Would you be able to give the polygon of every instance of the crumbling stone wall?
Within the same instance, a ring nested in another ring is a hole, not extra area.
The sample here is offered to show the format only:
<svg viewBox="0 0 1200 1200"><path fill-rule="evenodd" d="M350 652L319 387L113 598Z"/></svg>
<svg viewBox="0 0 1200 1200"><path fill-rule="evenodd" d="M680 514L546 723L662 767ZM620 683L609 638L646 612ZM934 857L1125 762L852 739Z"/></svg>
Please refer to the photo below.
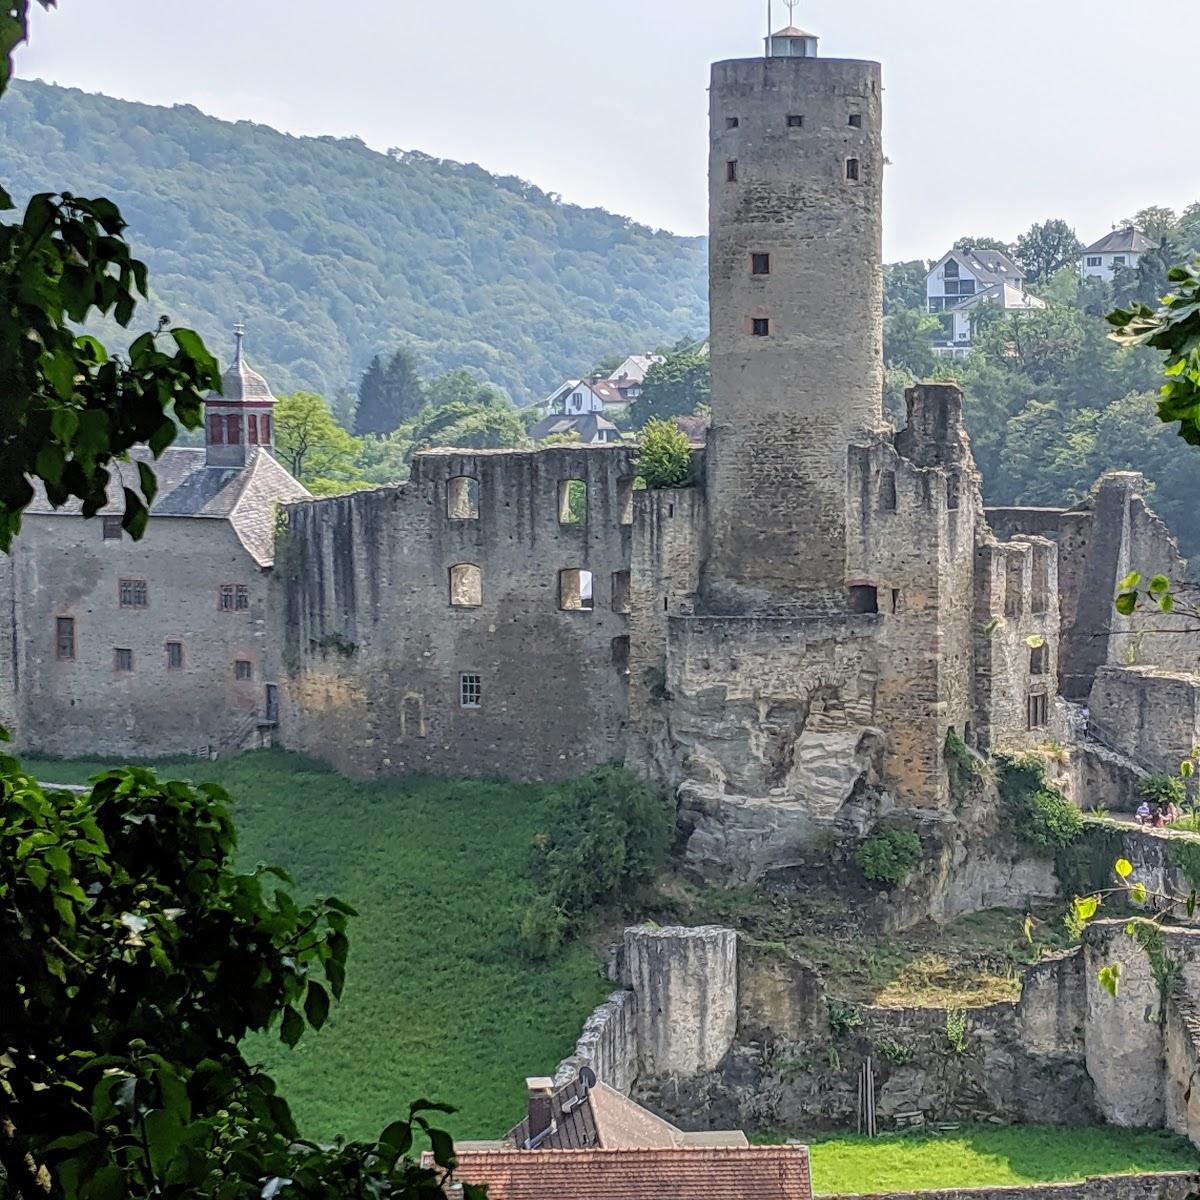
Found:
<svg viewBox="0 0 1200 1200"><path fill-rule="evenodd" d="M1139 666L1122 667L1104 666L1097 670L1089 701L1092 721L1112 748L1130 756L1142 766L1171 774L1177 773L1181 761L1189 756L1200 741L1200 676L1153 667Z"/></svg>
<svg viewBox="0 0 1200 1200"><path fill-rule="evenodd" d="M285 745L322 757L349 774L421 772L475 776L489 774L526 779L569 777L622 754L630 657L629 589L634 503L632 453L626 447L564 447L536 451L433 452L416 456L408 484L288 507L288 530L277 570L285 666L281 726ZM591 606L569 610L560 607L560 571L588 570L592 577ZM451 605L451 571L461 565L479 569L481 602L469 607ZM585 512L565 510L563 486L574 479L587 486ZM461 515L462 489L452 481L474 480L476 516ZM478 681L478 704L464 704L463 675Z"/></svg>

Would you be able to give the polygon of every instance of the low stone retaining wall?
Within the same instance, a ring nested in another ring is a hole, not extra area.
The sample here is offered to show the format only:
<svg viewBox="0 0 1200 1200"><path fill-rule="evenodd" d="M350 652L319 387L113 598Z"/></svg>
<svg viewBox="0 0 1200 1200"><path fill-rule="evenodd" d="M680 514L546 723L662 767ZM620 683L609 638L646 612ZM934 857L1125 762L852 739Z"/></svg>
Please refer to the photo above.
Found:
<svg viewBox="0 0 1200 1200"><path fill-rule="evenodd" d="M848 1194L832 1196L826 1193L816 1193L825 1200L1190 1200L1200 1194L1200 1172L1176 1172L1139 1175L1101 1176L1073 1183L1039 1184L1024 1186L951 1189L852 1196Z"/></svg>

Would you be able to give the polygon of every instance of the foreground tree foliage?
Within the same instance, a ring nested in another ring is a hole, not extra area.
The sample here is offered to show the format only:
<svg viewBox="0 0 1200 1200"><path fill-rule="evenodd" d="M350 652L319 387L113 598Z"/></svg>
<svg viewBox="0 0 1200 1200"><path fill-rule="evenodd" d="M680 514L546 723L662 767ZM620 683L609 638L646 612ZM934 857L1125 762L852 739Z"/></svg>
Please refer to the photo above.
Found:
<svg viewBox="0 0 1200 1200"><path fill-rule="evenodd" d="M241 874L234 867L235 836L221 789L160 781L149 770L112 771L83 793L41 789L12 758L0 755L0 1196L102 1200L185 1197L439 1198L454 1155L450 1136L430 1126L425 1113L451 1110L420 1100L372 1142L319 1146L303 1140L271 1079L244 1058L239 1047L247 1033L275 1028L289 1047L324 1022L344 986L349 908L334 898L300 907L280 885L288 877L268 867ZM124 221L108 200L80 200L65 194L33 197L21 225L0 225L0 543L7 550L38 478L54 503L77 497L88 517L104 503L110 463L140 441L159 453L175 437L176 423L199 424L203 393L219 384L216 362L193 332L171 330L174 354L161 350L155 333L135 340L127 360L113 358L95 338L76 335L71 326L98 312L129 324L147 275L123 238ZM0 93L11 76L11 53L27 33L28 0L0 0ZM125 528L140 537L155 490L153 471L139 466L138 494L126 486ZM408 1156L417 1135L428 1139L437 1167L421 1168Z"/></svg>
<svg viewBox="0 0 1200 1200"><path fill-rule="evenodd" d="M168 328L166 321L134 340L126 357L110 355L99 341L76 331L89 318L111 316L123 328L131 324L138 297L147 295L146 269L121 236L126 226L116 206L104 198L86 199L65 192L32 196L19 223L0 223L0 500L0 550L7 550L34 495L32 480L39 480L54 505L76 498L90 516L105 504L111 464L135 444L146 442L157 455L174 440L178 423L190 429L200 425L204 393L221 385L216 362L194 331ZM11 79L13 49L26 37L29 0L0 0L0 97ZM131 536L140 537L155 490L153 470L141 463L124 488L124 526ZM0 186L0 212L14 208L9 194Z"/></svg>
<svg viewBox="0 0 1200 1200"><path fill-rule="evenodd" d="M688 438L672 420L652 419L642 428L635 463L638 475L648 489L675 488L689 486L694 482L691 448Z"/></svg>

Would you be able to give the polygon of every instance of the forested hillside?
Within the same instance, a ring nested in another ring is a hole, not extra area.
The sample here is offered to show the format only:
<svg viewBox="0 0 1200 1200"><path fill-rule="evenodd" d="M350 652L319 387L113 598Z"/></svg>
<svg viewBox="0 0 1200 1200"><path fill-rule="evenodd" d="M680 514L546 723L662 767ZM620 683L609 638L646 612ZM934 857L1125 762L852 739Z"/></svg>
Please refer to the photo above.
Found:
<svg viewBox="0 0 1200 1200"><path fill-rule="evenodd" d="M30 81L14 85L0 108L0 176L19 204L35 191L64 189L115 199L129 223L131 241L150 267L153 304L223 349L235 319L246 320L250 355L280 392L303 386L332 397L355 382L374 354L408 344L428 374L468 366L510 391L516 402L545 395L569 369L583 369L607 354L640 350L707 330L704 242L649 229L607 212L567 205L521 180L420 154L379 154L355 139L295 138L247 121L231 124L204 115L193 107L155 108Z"/></svg>

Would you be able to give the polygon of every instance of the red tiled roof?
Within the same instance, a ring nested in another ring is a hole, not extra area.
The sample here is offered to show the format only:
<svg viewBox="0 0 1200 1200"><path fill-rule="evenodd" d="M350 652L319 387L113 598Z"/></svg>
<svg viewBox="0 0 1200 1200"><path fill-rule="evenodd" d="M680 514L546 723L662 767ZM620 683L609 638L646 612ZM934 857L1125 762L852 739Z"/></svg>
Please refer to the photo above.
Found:
<svg viewBox="0 0 1200 1200"><path fill-rule="evenodd" d="M461 1152L454 1177L455 1181L488 1185L489 1200L662 1200L667 1196L674 1200L811 1200L811 1185L807 1147L797 1145L726 1148L613 1149Z"/></svg>

